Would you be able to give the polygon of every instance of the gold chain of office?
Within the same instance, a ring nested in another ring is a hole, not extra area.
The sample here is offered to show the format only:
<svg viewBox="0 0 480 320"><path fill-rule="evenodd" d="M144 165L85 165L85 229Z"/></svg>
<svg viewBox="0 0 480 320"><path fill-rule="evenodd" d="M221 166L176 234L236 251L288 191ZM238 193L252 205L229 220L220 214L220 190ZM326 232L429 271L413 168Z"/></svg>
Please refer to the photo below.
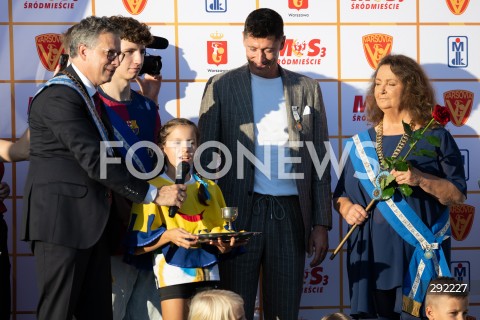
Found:
<svg viewBox="0 0 480 320"><path fill-rule="evenodd" d="M379 161L381 167L384 161L383 142L383 120L381 120L379 124L378 123L376 138L376 151ZM392 154L391 158L397 158L400 153L405 146L410 136L405 132L404 132L393 153ZM413 120L410 124L410 127L414 128L414 125Z"/></svg>

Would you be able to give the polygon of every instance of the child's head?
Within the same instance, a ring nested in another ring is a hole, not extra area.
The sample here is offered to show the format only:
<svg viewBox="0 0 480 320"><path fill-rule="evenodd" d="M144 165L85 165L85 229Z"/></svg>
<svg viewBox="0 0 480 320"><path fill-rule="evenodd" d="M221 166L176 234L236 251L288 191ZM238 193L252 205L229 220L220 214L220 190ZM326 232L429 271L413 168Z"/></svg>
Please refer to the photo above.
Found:
<svg viewBox="0 0 480 320"><path fill-rule="evenodd" d="M159 134L159 145L165 156L165 163L167 167L175 169L180 161L187 161L192 167L193 161L193 156L198 145L199 137L199 131L196 125L190 120L183 118L174 118L163 125Z"/></svg>
<svg viewBox="0 0 480 320"><path fill-rule="evenodd" d="M351 320L351 318L347 315L343 313L339 312L335 313L333 313L325 316L320 320Z"/></svg>
<svg viewBox="0 0 480 320"><path fill-rule="evenodd" d="M231 291L225 290L214 289L200 292L195 295L191 301L188 320L245 320L244 301L239 295Z"/></svg>
<svg viewBox="0 0 480 320"><path fill-rule="evenodd" d="M468 298L469 290L468 285L450 277L440 277L433 280L429 283L425 300L425 313L429 320L464 320L467 318L468 306Z"/></svg>

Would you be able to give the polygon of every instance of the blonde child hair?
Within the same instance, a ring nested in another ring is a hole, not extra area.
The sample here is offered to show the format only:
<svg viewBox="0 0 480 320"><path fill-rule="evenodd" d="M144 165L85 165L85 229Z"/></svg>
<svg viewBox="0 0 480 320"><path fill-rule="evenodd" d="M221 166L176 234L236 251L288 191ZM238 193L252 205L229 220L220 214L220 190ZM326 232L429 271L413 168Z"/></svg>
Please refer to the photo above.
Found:
<svg viewBox="0 0 480 320"><path fill-rule="evenodd" d="M347 315L343 313L339 312L335 313L333 313L325 316L320 320L351 320L351 318Z"/></svg>
<svg viewBox="0 0 480 320"><path fill-rule="evenodd" d="M244 302L241 296L231 291L216 289L200 291L192 298L189 311L188 320L234 320L245 319L244 306Z"/></svg>

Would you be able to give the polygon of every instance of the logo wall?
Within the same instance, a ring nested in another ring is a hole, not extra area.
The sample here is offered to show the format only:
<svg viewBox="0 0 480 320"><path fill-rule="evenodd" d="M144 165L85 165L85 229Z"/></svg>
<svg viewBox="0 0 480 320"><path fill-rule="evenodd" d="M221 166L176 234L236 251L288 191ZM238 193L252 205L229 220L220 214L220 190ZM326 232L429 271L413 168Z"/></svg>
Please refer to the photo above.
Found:
<svg viewBox="0 0 480 320"><path fill-rule="evenodd" d="M361 95L356 95L354 97L352 113L353 113L352 121L355 122L362 121L366 121L366 115L364 114L366 106L367 100L366 98L364 101L364 97Z"/></svg>
<svg viewBox="0 0 480 320"><path fill-rule="evenodd" d="M449 9L452 13L456 15L460 15L464 13L468 6L470 0L446 0L447 5Z"/></svg>
<svg viewBox="0 0 480 320"><path fill-rule="evenodd" d="M224 35L216 31L215 33L210 33L210 37L215 40L211 41L207 41L207 63L210 64L220 65L221 64L227 64L228 60L228 52L227 41L220 41Z"/></svg>
<svg viewBox="0 0 480 320"><path fill-rule="evenodd" d="M391 52L393 44L393 37L389 35L385 34L376 33L362 36L362 42L366 58L371 68L375 70L377 67L380 60Z"/></svg>
<svg viewBox="0 0 480 320"><path fill-rule="evenodd" d="M468 261L452 261L450 266L452 277L456 278L457 280L462 282L465 283L470 284L470 262Z"/></svg>
<svg viewBox="0 0 480 320"><path fill-rule="evenodd" d="M147 3L147 0L122 0L123 4L125 8L129 13L133 15L137 15L141 13L144 9Z"/></svg>
<svg viewBox="0 0 480 320"><path fill-rule="evenodd" d="M449 36L447 42L448 40L448 66L454 68L466 68L468 65L468 38L465 36Z"/></svg>
<svg viewBox="0 0 480 320"><path fill-rule="evenodd" d="M450 222L452 233L453 238L458 241L462 241L466 239L472 227L474 218L475 207L465 204L461 204L459 205L454 205L450 207Z"/></svg>
<svg viewBox="0 0 480 320"><path fill-rule="evenodd" d="M444 100L444 104L449 108L450 113L452 116L451 122L458 127L462 126L466 123L468 119L473 105L474 93L466 90L450 90L443 93Z"/></svg>
<svg viewBox="0 0 480 320"><path fill-rule="evenodd" d="M35 37L35 41L38 55L43 66L48 70L53 72L58 63L61 54L65 52L63 44L61 40L62 36L61 34L49 33L47 34L42 34Z"/></svg>
<svg viewBox="0 0 480 320"><path fill-rule="evenodd" d="M227 1L225 0L224 1L218 0L206 0L205 3L206 12L226 12L227 10Z"/></svg>
<svg viewBox="0 0 480 320"><path fill-rule="evenodd" d="M280 57L277 63L284 65L319 65L321 62L321 58L324 58L326 55L326 47L321 47L321 39L316 38L308 40L291 39L287 38L283 48L280 52Z"/></svg>
<svg viewBox="0 0 480 320"><path fill-rule="evenodd" d="M304 279L303 294L316 294L323 293L324 289L329 283L329 277L327 274L323 274L324 270L322 266L318 266L310 269L305 269L304 274Z"/></svg>
<svg viewBox="0 0 480 320"><path fill-rule="evenodd" d="M296 9L298 10L303 9L307 9L308 7L308 0L289 0L288 3L288 7L291 9Z"/></svg>

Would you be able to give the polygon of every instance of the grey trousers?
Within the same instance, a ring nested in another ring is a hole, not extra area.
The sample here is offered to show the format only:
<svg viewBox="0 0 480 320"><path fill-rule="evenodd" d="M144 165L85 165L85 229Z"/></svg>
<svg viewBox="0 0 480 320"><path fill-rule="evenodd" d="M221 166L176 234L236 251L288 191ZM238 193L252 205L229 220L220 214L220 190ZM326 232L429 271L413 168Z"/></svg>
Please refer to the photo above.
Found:
<svg viewBox="0 0 480 320"><path fill-rule="evenodd" d="M263 233L250 239L249 243L245 246L246 252L220 263L221 285L226 289L234 291L244 298L246 318L250 320L254 319L255 300L257 292L260 272L262 273L261 282L261 295L264 319L269 320L275 320L277 317L282 320L298 320L298 315L303 285L303 280L305 257L304 232L298 197L294 196L276 197L265 195L253 194L253 211L238 214L252 214L251 224L246 231L258 231Z"/></svg>

